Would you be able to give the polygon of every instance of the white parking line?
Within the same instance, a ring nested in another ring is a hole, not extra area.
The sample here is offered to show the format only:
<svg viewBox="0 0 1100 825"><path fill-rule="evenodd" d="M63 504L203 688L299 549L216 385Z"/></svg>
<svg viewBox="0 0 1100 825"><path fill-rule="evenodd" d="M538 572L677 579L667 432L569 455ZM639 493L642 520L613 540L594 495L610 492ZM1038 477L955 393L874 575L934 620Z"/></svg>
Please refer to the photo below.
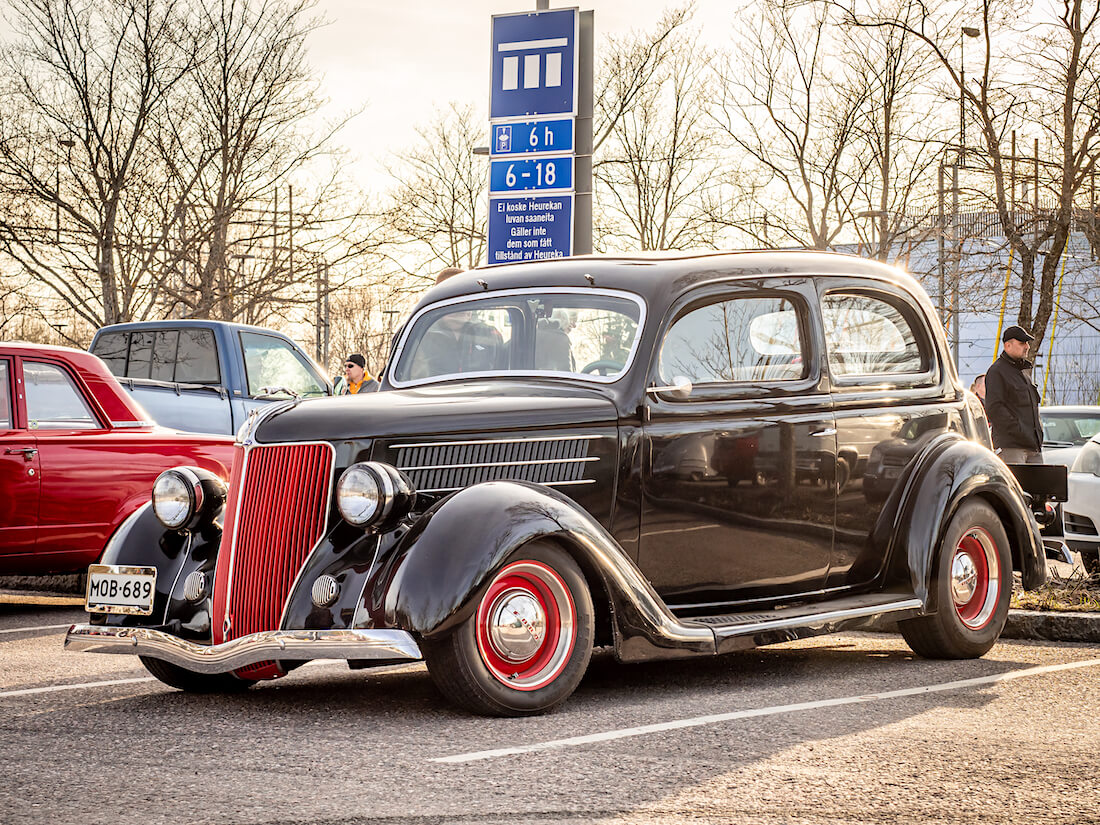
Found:
<svg viewBox="0 0 1100 825"><path fill-rule="evenodd" d="M0 629L0 634L23 632L28 632L44 630L48 630L65 628L66 629L72 626L70 622L66 624L26 627L11 628L7 629Z"/></svg>
<svg viewBox="0 0 1100 825"><path fill-rule="evenodd" d="M155 681L154 677L137 677L133 678L52 686L6 691L0 691L0 698L40 694L80 689L111 686Z"/></svg>
<svg viewBox="0 0 1100 825"><path fill-rule="evenodd" d="M434 758L429 761L441 763L461 763L546 750L560 749L685 728L715 724L736 720L875 701L982 686L1041 674L1100 665L1100 658L1085 661L1037 667L1000 674L912 688L877 693L708 715L555 740L514 747L503 748Z"/></svg>

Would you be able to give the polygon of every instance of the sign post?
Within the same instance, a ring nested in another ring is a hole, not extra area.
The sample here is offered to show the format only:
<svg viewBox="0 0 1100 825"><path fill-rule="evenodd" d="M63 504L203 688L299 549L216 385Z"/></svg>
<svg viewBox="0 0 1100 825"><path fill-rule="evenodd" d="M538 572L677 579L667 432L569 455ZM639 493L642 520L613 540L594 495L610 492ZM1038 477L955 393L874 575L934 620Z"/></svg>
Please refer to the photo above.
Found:
<svg viewBox="0 0 1100 825"><path fill-rule="evenodd" d="M579 40L581 14L574 8L549 10L542 7L536 12L492 16L490 116L491 120L488 264L496 264L567 256L575 253L575 198L586 197L587 235L584 243L591 249L591 167L589 150L586 180L577 180L577 145L584 137L576 132L581 50ZM591 85L589 76L588 142L591 146Z"/></svg>

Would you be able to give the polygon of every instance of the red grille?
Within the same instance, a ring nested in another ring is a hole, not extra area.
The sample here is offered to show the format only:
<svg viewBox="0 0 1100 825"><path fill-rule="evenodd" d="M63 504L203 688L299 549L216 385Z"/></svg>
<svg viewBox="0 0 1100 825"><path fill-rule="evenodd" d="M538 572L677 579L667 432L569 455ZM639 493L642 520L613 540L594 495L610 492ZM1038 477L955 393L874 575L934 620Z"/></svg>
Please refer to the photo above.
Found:
<svg viewBox="0 0 1100 825"><path fill-rule="evenodd" d="M219 643L256 632L277 629L289 592L308 553L324 533L334 456L327 444L256 446L245 454L239 447L233 466L222 545L217 564L214 597L214 642ZM247 676L261 676L252 665Z"/></svg>

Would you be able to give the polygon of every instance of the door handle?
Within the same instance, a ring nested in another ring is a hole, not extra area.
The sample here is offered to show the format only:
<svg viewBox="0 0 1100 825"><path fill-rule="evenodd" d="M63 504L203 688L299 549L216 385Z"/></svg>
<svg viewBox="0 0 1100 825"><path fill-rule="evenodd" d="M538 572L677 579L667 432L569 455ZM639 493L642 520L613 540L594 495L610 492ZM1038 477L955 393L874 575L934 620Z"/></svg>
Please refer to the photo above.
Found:
<svg viewBox="0 0 1100 825"><path fill-rule="evenodd" d="M837 434L836 428L830 427L831 428L826 428L810 433L810 435L816 437L820 437L833 436Z"/></svg>
<svg viewBox="0 0 1100 825"><path fill-rule="evenodd" d="M36 448L5 448L5 454L8 455L22 454L25 461L31 461L38 451Z"/></svg>

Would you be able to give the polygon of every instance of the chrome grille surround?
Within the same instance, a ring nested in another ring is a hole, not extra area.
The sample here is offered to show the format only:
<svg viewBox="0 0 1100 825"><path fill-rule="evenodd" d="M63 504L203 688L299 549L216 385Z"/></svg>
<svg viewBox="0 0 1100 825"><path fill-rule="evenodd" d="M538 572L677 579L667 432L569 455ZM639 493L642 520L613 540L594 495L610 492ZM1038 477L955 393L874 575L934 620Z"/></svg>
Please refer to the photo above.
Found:
<svg viewBox="0 0 1100 825"><path fill-rule="evenodd" d="M585 435L581 436L553 436L408 443L392 445L390 449L396 453L395 466L407 475L418 492L427 493L451 492L482 482L498 480L518 480L549 486L569 486L595 483L590 468L600 457L588 455L590 441L604 436Z"/></svg>
<svg viewBox="0 0 1100 825"><path fill-rule="evenodd" d="M335 456L334 447L325 441L262 445L247 442L234 464L223 542L228 539L228 556L219 555L215 587L215 616L222 620L221 633L215 633L215 642L280 627L289 597L307 560L326 532Z"/></svg>

